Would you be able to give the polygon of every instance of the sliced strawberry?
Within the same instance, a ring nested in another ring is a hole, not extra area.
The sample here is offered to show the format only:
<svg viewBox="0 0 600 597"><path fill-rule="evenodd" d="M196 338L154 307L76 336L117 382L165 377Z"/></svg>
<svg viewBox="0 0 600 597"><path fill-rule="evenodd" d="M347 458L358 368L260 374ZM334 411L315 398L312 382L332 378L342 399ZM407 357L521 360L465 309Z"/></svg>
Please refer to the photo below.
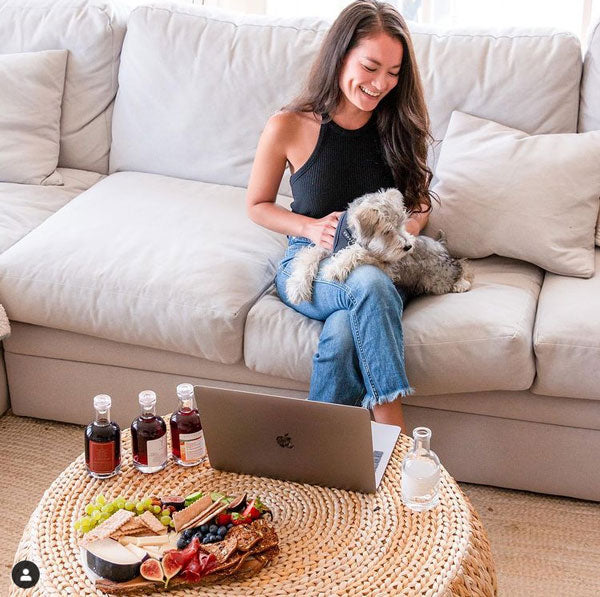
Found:
<svg viewBox="0 0 600 597"><path fill-rule="evenodd" d="M215 524L218 526L225 526L230 523L232 522L232 515L229 513L224 512L219 514L215 517Z"/></svg>
<svg viewBox="0 0 600 597"><path fill-rule="evenodd" d="M231 522L235 525L247 524L251 522L252 518L249 516L242 514L234 512L231 518Z"/></svg>
<svg viewBox="0 0 600 597"><path fill-rule="evenodd" d="M255 498L249 503L242 513L242 516L248 517L253 520L260 518L261 515L264 508L262 504L258 498Z"/></svg>

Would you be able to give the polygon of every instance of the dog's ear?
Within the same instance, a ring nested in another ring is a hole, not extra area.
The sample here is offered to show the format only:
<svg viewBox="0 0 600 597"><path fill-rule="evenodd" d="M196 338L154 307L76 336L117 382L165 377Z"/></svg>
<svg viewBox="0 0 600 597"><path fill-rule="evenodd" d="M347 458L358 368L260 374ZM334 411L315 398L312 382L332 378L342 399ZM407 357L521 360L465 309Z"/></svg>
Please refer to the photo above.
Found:
<svg viewBox="0 0 600 597"><path fill-rule="evenodd" d="M360 227L360 232L363 238L370 239L375 235L379 225L380 215L378 209L366 208L361 210L359 214L357 214Z"/></svg>
<svg viewBox="0 0 600 597"><path fill-rule="evenodd" d="M395 203L400 204L404 207L404 199L403 195L399 189L395 188L390 188L385 191L385 193L388 198L395 202Z"/></svg>

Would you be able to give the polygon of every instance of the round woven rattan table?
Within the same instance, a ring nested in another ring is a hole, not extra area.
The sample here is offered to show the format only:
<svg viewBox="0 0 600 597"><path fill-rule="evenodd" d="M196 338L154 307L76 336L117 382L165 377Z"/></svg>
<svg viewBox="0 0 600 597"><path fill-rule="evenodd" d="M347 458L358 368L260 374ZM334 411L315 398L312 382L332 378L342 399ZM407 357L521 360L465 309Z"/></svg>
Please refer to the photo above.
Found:
<svg viewBox="0 0 600 597"><path fill-rule="evenodd" d="M169 463L165 470L148 476L137 472L131 464L130 435L127 429L123 434L123 465L121 474L102 482L87 476L83 454L64 470L46 491L28 523L15 556L15 562L26 559L35 562L42 572L36 587L25 591L12 586L10 595L64 596L105 595L95 589L79 562L79 549L72 523L83 514L84 506L101 493L109 500L121 495L127 498L140 498L147 495L186 494L199 490L232 493L246 492L252 496L259 496L271 507L280 541L280 554L254 577L168 592L173 595L231 595L246 596L301 595L459 596L472 597L497 595L497 581L489 543L477 513L452 477L442 469L439 504L429 512L418 513L408 510L400 500L401 460L412 444L412 439L401 434L377 494L364 494L213 470L207 463L188 469Z"/></svg>

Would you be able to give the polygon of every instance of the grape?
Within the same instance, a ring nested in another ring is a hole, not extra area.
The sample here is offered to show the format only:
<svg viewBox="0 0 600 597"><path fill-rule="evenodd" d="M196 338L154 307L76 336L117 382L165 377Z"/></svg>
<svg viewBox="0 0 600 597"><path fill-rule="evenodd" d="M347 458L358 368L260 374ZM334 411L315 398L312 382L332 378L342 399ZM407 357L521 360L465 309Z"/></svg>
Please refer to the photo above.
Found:
<svg viewBox="0 0 600 597"><path fill-rule="evenodd" d="M91 519L95 521L98 521L101 517L102 515L100 511L98 510L94 510L94 511L91 515Z"/></svg>
<svg viewBox="0 0 600 597"><path fill-rule="evenodd" d="M124 508L129 511L130 511L134 510L135 506L136 505L132 502L128 501L126 503L125 501Z"/></svg>
<svg viewBox="0 0 600 597"><path fill-rule="evenodd" d="M101 512L104 513L110 513L112 512L112 508L110 504L106 504L101 507Z"/></svg>
<svg viewBox="0 0 600 597"><path fill-rule="evenodd" d="M164 515L166 516L161 516L160 521L164 526L169 526L171 520L170 516L168 516Z"/></svg>
<svg viewBox="0 0 600 597"><path fill-rule="evenodd" d="M175 528L175 524L174 520L171 519L169 523L169 525L171 528Z"/></svg>
<svg viewBox="0 0 600 597"><path fill-rule="evenodd" d="M103 522L109 518L110 516L110 514L108 513L102 513L99 519L99 522Z"/></svg>
<svg viewBox="0 0 600 597"><path fill-rule="evenodd" d="M125 508L126 502L124 498L120 496L112 503L116 506L117 509L121 509Z"/></svg>
<svg viewBox="0 0 600 597"><path fill-rule="evenodd" d="M74 524L74 529L76 530L80 530L81 526L81 522L80 520L76 520Z"/></svg>
<svg viewBox="0 0 600 597"><path fill-rule="evenodd" d="M147 508L151 506L152 504L151 498L147 497L146 497L142 499L141 502L145 508Z"/></svg>
<svg viewBox="0 0 600 597"><path fill-rule="evenodd" d="M136 511L141 514L144 510L144 505L140 502L138 502L135 506Z"/></svg>
<svg viewBox="0 0 600 597"><path fill-rule="evenodd" d="M96 509L96 507L92 504L88 504L85 508L85 510L86 514L91 515Z"/></svg>
<svg viewBox="0 0 600 597"><path fill-rule="evenodd" d="M99 494L96 499L96 503L100 506L104 506L106 504L106 500L103 494Z"/></svg>
<svg viewBox="0 0 600 597"><path fill-rule="evenodd" d="M167 508L165 509L163 509L161 514L163 515L161 516L169 516L171 515L171 511Z"/></svg>

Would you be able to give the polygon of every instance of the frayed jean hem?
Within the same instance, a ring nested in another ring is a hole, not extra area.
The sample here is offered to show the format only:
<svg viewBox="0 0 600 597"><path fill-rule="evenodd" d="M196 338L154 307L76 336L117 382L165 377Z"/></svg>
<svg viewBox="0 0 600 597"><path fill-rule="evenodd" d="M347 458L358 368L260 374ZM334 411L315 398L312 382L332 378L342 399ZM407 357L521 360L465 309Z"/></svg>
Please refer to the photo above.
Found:
<svg viewBox="0 0 600 597"><path fill-rule="evenodd" d="M409 386L408 388L404 388L392 393L385 395L376 397L369 393L363 399L361 405L364 408L372 409L374 405L379 405L386 404L392 402L398 398L398 396L405 397L415 393L415 389Z"/></svg>

